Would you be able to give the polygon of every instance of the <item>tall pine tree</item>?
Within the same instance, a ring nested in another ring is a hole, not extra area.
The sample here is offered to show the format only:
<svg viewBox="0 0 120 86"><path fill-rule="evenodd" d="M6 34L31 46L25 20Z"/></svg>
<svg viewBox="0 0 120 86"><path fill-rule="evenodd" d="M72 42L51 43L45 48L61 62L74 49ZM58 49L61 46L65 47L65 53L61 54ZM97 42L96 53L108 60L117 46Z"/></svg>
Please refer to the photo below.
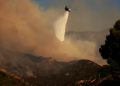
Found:
<svg viewBox="0 0 120 86"><path fill-rule="evenodd" d="M119 20L114 24L113 29L112 27L109 31L110 33L111 34L106 36L105 44L100 46L102 47L99 49L99 53L100 52L103 59L107 59L107 63L110 64L111 69L111 73L114 74L112 75L116 77L114 78L120 79L119 76L120 78L119 74L120 76L120 20Z"/></svg>

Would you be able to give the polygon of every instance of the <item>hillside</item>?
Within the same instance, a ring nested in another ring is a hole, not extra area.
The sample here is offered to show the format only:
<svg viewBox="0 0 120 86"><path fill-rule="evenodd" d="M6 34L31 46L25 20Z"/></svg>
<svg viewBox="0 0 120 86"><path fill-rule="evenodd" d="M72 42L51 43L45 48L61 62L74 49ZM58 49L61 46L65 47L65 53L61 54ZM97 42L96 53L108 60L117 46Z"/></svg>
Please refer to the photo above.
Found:
<svg viewBox="0 0 120 86"><path fill-rule="evenodd" d="M12 74L12 75L8 73L3 69L0 69L0 86L30 86L28 83L24 82L25 81L16 76Z"/></svg>
<svg viewBox="0 0 120 86"><path fill-rule="evenodd" d="M0 65L0 67L5 69L10 73L22 78L23 79L27 82L33 85L40 86L60 86L74 86L81 85L86 86L91 85L96 86L94 85L98 83L97 81L98 77L98 72L101 67L101 66L91 61L87 60L83 60L68 62L59 62L55 60L52 58L45 58L41 56L36 56L29 54L22 53L11 51L4 51L6 52L1 52L2 59L4 60L4 64Z"/></svg>
<svg viewBox="0 0 120 86"><path fill-rule="evenodd" d="M98 83L98 72L101 67L101 66L89 60L84 60L84 59L76 61L66 62L59 62L54 59L55 58L48 57L36 56L29 54L12 51L4 50L5 49L0 49L0 60L1 58L0 67L4 69L11 74L13 74L25 80L25 82L27 82L33 85L40 86L63 86L80 86L78 85L87 86L96 86ZM103 44L105 37L108 33L109 32L107 28L106 30L98 32L90 31L80 32L76 32L70 31L66 33L66 38L70 38L74 40L85 40L95 42L97 45L95 54L99 54L98 50L101 44Z"/></svg>

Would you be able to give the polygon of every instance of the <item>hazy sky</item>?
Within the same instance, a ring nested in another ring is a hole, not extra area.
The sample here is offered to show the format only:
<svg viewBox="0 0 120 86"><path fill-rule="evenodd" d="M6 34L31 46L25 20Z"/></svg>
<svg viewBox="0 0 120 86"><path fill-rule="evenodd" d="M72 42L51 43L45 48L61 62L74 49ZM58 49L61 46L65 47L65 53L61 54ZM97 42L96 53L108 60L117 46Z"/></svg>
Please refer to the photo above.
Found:
<svg viewBox="0 0 120 86"><path fill-rule="evenodd" d="M66 30L69 31L99 31L105 29L107 29L113 27L113 26L116 20L117 21L120 17L120 4L119 6L120 0L31 0L37 2L40 7L43 7L44 11L46 11L52 8L53 9L58 13L58 11L60 11L62 15L62 11L60 10L64 10L65 5L69 5L72 9L76 9L70 12L70 15L68 21ZM56 15L55 13L54 15Z"/></svg>
<svg viewBox="0 0 120 86"><path fill-rule="evenodd" d="M108 2L103 5L108 5L112 7L114 7L120 9L120 4L119 6L120 0L80 0L78 1L82 1L86 2L87 6L88 4L90 8L92 8L91 3L93 6L94 7L96 8L97 6L96 7L94 3L94 6L92 3L93 3L99 2L97 3L105 1ZM59 2L60 3L62 1L67 1L64 3L69 5L70 4L71 6L73 1L74 3L74 0L33 0L31 1L36 1L37 2L42 6L45 8L47 8L51 6L52 5L54 4L51 2L55 1L53 2L57 3L57 6ZM102 8L102 7L103 6L99 7Z"/></svg>

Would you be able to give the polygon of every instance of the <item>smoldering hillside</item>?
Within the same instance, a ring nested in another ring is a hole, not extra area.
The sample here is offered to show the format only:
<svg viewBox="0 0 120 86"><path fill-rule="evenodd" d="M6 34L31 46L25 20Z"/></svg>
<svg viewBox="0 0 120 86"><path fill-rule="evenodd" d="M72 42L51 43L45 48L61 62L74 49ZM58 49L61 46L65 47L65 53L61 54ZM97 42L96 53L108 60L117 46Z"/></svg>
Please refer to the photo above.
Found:
<svg viewBox="0 0 120 86"><path fill-rule="evenodd" d="M1 51L4 50L16 51L18 52L32 54L37 56L52 57L56 60L58 61L62 61L66 62L74 60L84 59L88 59L97 62L101 60L101 64L102 62L102 58L98 57L96 57L95 52L96 44L93 42L87 41L83 41L73 42L66 38L64 42L60 42L56 37L55 34L52 29L53 28L52 26L53 22L63 13L57 12L59 11L52 8L51 8L46 11L43 10L43 8L38 6L35 2L28 0L0 0L0 47Z"/></svg>

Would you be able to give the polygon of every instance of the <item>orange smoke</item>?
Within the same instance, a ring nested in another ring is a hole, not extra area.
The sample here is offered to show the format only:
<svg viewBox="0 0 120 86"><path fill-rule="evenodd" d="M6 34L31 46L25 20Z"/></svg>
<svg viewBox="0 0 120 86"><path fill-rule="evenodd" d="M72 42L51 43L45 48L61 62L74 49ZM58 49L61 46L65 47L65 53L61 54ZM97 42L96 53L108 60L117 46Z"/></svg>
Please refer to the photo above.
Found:
<svg viewBox="0 0 120 86"><path fill-rule="evenodd" d="M83 58L93 60L96 58L92 56L89 56L89 54L94 53L95 49L95 43L85 41L81 41L75 44L68 40L63 41L65 42L60 42L56 37L52 30L51 31L51 27L54 21L59 14L56 14L60 12L55 12L55 10L54 9L50 9L45 12L39 7L36 3L29 0L0 0L0 48L9 50L16 51L20 52L33 54L42 56L47 57L52 57L60 61L68 61L81 59ZM80 46L75 46L75 45L79 45Z"/></svg>

